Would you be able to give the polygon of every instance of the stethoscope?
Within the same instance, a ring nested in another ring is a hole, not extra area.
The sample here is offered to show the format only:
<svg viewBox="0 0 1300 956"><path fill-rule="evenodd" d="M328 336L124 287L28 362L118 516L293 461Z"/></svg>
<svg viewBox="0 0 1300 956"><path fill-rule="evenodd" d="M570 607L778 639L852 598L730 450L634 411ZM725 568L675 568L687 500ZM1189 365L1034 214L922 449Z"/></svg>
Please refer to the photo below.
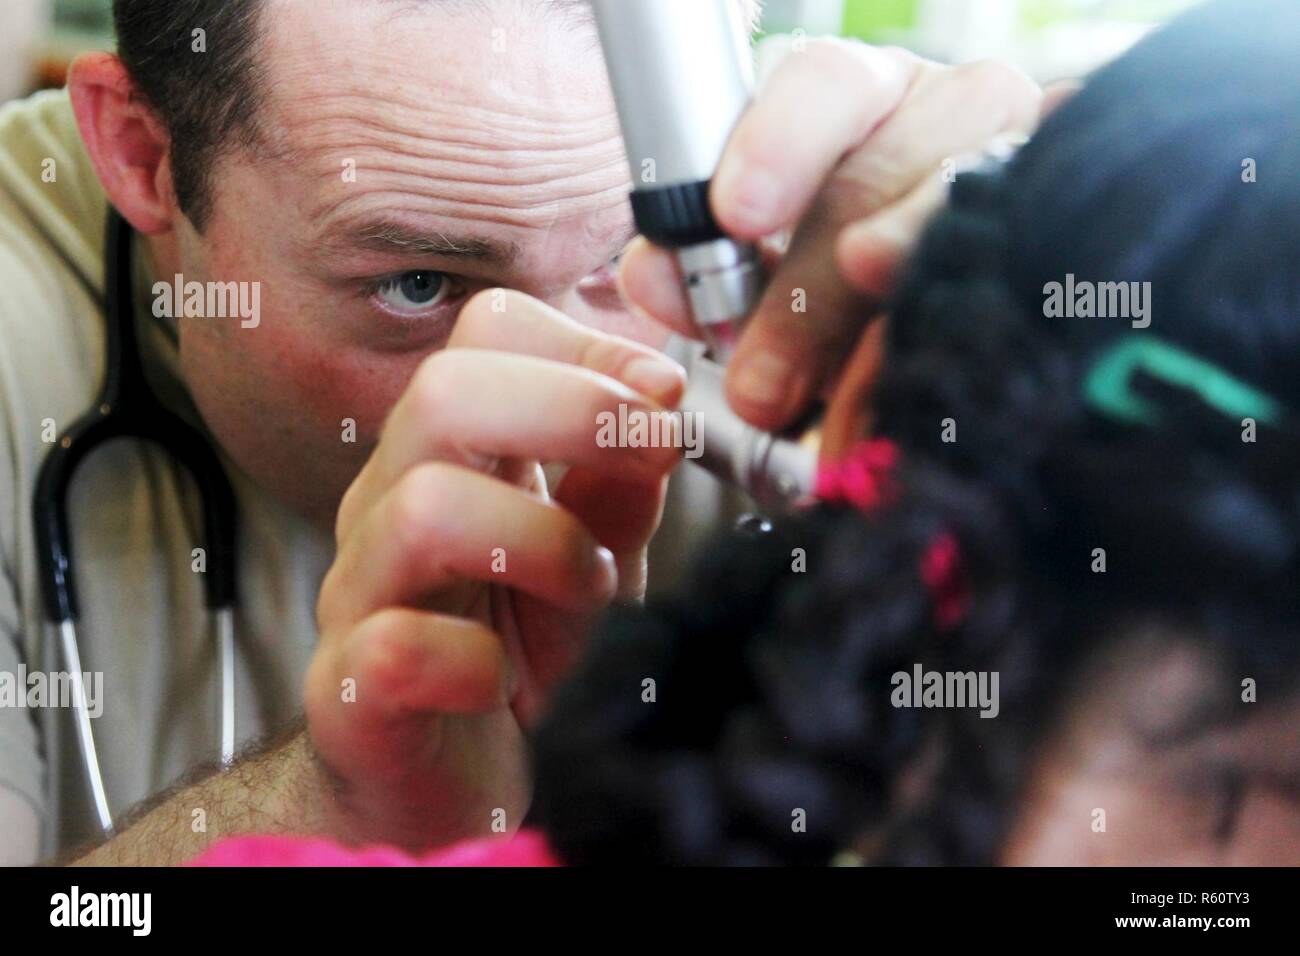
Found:
<svg viewBox="0 0 1300 956"><path fill-rule="evenodd" d="M133 230L111 205L106 230L105 272L106 358L104 385L95 406L64 431L40 469L33 506L43 600L48 621L59 627L63 663L73 689L77 734L88 783L103 831L111 836L113 824L97 752L82 675L76 625L80 615L73 567L67 505L70 483L79 464L102 444L122 437L153 441L190 471L199 488L203 510L206 556L205 591L220 659L220 713L222 765L232 762L234 746L234 608L236 600L236 507L233 491L217 456L201 434L161 404L149 386L140 360L135 325L131 247Z"/></svg>

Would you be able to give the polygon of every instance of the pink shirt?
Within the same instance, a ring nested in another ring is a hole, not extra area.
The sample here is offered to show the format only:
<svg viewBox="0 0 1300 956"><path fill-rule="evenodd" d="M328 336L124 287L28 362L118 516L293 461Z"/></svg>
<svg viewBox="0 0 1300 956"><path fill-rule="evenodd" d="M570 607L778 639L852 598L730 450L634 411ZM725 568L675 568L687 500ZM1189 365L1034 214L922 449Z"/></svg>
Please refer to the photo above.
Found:
<svg viewBox="0 0 1300 956"><path fill-rule="evenodd" d="M540 832L523 830L511 838L504 837L469 840L417 857L392 847L376 846L358 849L347 848L327 839L286 836L239 836L220 841L186 865L212 867L557 867L562 865Z"/></svg>

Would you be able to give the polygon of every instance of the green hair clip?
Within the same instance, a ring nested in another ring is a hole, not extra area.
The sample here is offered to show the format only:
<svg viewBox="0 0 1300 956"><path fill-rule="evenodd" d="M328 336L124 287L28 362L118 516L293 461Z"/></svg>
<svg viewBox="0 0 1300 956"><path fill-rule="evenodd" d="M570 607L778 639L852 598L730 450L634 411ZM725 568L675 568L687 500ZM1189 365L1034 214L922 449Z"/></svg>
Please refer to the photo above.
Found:
<svg viewBox="0 0 1300 956"><path fill-rule="evenodd" d="M1195 392L1207 404L1227 415L1240 418L1252 418L1272 425L1281 414L1281 405L1268 395L1248 385L1216 366L1149 334L1124 339L1104 351L1085 379L1084 392L1087 403L1095 409L1114 418L1134 424L1158 425L1161 415L1159 406L1133 391L1133 375L1140 370L1168 384Z"/></svg>

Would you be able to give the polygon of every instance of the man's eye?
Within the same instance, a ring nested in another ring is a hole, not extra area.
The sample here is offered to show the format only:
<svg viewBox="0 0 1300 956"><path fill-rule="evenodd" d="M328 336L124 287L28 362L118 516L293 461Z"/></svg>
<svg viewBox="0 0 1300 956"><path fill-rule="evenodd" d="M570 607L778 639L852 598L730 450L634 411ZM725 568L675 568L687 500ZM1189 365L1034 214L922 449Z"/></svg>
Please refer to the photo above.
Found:
<svg viewBox="0 0 1300 956"><path fill-rule="evenodd" d="M375 288L375 292L382 301L396 311L414 313L426 311L444 300L451 294L451 283L445 274L429 271L412 271L393 276L380 282Z"/></svg>

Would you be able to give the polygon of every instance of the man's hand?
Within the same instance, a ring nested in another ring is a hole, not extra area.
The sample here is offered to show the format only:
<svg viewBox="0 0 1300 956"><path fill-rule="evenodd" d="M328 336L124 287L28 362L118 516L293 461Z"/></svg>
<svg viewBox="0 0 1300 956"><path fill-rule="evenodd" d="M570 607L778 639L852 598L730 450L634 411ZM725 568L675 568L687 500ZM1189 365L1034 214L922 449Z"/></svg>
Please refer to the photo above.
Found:
<svg viewBox="0 0 1300 956"><path fill-rule="evenodd" d="M770 285L728 368L728 398L738 413L759 427L776 430L792 422L825 390L892 288L898 265L946 193L945 171L1000 136L1029 133L1038 124L1043 98L1038 86L1015 69L992 61L950 68L927 62L903 50L873 48L842 40L813 41L780 64L734 131L713 185L712 204L720 226L737 239L760 241L791 230L788 252L772 255ZM677 329L690 333L689 311L671 256L639 240L625 256L621 279L625 296L636 306ZM801 289L807 312L792 308Z"/></svg>
<svg viewBox="0 0 1300 956"><path fill-rule="evenodd" d="M685 382L681 368L651 349L590 330L526 296L493 289L466 304L448 348L427 359L388 418L377 448L341 503L337 523L337 557L322 586L318 607L321 642L306 679L305 702L310 738L325 767L337 779L338 817L326 827L345 838L426 847L470 834L489 834L498 809L510 830L517 826L531 799L522 730L537 713L549 689L573 662L592 616L616 597L639 598L645 583L645 548L660 519L667 475L681 457L676 448L599 447L597 418L604 412L662 416L679 401ZM567 464L569 469L551 498L538 462Z"/></svg>

